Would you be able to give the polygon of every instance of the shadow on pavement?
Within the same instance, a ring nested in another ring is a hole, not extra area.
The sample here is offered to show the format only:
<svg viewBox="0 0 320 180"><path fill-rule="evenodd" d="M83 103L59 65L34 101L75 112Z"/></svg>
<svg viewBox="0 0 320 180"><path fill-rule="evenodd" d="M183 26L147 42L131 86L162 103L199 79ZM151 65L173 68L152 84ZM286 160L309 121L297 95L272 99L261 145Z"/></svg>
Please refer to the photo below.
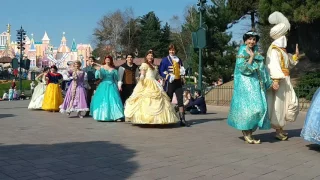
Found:
<svg viewBox="0 0 320 180"><path fill-rule="evenodd" d="M142 125L137 124L133 124L131 125L137 127L142 128L149 128L164 129L170 129L181 128L183 127L179 125L179 121L178 123L172 124L163 124L165 125L156 124L152 125L154 124L140 124Z"/></svg>
<svg viewBox="0 0 320 180"><path fill-rule="evenodd" d="M2 118L13 117L16 115L10 114L0 114L0 120Z"/></svg>
<svg viewBox="0 0 320 180"><path fill-rule="evenodd" d="M306 145L309 149L310 150L316 151L320 153L320 145L318 144L308 144L310 145Z"/></svg>
<svg viewBox="0 0 320 180"><path fill-rule="evenodd" d="M135 156L136 152L121 145L103 141L95 141L93 142L77 142L53 144L38 144L4 145L0 145L0 164L1 162L0 174L1 180L5 175L4 179L17 179L21 178L38 179L40 178L86 180L97 179L107 179L124 180L128 178L137 170L139 166L135 161L131 160Z"/></svg>
<svg viewBox="0 0 320 180"><path fill-rule="evenodd" d="M271 132L269 133L257 134L253 133L253 137L256 139L260 139L262 143L265 142L273 143L280 142L281 142L281 141L275 138L275 132ZM300 137L301 129L292 129L290 130L285 130L288 134L289 139L287 140L290 141L290 138L295 137ZM238 138L244 140L242 136L240 137ZM255 132L261 133L262 131L259 132L259 130Z"/></svg>

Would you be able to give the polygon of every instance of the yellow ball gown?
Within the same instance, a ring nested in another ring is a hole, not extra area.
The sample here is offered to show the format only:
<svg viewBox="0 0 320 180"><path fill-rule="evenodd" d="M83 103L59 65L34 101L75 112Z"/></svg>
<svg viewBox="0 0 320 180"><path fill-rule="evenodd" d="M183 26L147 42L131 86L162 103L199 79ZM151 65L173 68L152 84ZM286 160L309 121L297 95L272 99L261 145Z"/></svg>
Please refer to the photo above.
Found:
<svg viewBox="0 0 320 180"><path fill-rule="evenodd" d="M62 78L62 75L58 73L52 73L50 72L45 76L49 78L48 83L44 96L42 107L43 110L48 111L59 111L59 107L63 102L62 91L59 85L59 80L63 79Z"/></svg>
<svg viewBox="0 0 320 180"><path fill-rule="evenodd" d="M139 81L134 90L131 96L127 99L125 108L125 112L126 121L129 121L134 124L170 124L177 123L179 119L169 98L160 83L155 79L159 76L157 66L153 71L146 63L142 63L140 70L146 70L145 78Z"/></svg>

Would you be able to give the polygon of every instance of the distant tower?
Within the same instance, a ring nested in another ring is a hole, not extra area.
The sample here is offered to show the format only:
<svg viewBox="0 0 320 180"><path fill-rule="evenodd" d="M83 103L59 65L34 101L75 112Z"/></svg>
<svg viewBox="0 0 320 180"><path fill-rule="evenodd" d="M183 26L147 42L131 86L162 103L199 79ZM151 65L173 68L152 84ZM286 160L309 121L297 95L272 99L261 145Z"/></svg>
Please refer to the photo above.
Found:
<svg viewBox="0 0 320 180"><path fill-rule="evenodd" d="M62 61L60 65L60 68L64 68L67 67L67 62L71 60L71 56L69 56L70 54L70 50L68 46L67 45L67 40L65 36L65 32L63 32L63 37L62 37L60 46L57 51L56 59L60 61Z"/></svg>
<svg viewBox="0 0 320 180"><path fill-rule="evenodd" d="M10 39L11 35L10 32L11 34L11 25L9 24L7 24L7 36L5 46L4 56L14 57L13 56L13 55L11 51L11 43Z"/></svg>
<svg viewBox="0 0 320 180"><path fill-rule="evenodd" d="M28 58L29 58L31 62L30 63L30 67L35 67L36 65L36 48L33 36L33 34L31 34L30 46L29 49L28 54Z"/></svg>
<svg viewBox="0 0 320 180"><path fill-rule="evenodd" d="M41 56L44 57L46 57L46 54L45 53L48 49L50 42L50 40L48 36L46 30L45 33L42 39L42 46L40 50L42 54Z"/></svg>
<svg viewBox="0 0 320 180"><path fill-rule="evenodd" d="M78 57L77 46L74 38L72 43L71 50L71 61L75 61L78 60Z"/></svg>
<svg viewBox="0 0 320 180"><path fill-rule="evenodd" d="M42 44L49 44L50 42L50 40L48 36L46 30L45 33L42 39Z"/></svg>

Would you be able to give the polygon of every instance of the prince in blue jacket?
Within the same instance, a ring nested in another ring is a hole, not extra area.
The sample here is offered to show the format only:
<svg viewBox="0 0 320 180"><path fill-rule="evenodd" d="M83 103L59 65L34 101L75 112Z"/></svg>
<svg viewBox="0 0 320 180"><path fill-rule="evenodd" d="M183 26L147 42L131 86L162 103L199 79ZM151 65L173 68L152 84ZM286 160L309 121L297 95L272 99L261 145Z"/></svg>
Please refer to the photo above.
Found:
<svg viewBox="0 0 320 180"><path fill-rule="evenodd" d="M182 89L183 83L183 77L185 74L185 70L183 66L182 61L176 56L175 55L175 48L173 44L171 44L168 49L169 49L169 54L168 56L163 58L160 64L159 71L159 72L163 79L164 85L164 89L171 100L172 100L173 94L175 93L177 98L179 110L180 124L182 126L189 126L185 119L184 113L183 94L183 87Z"/></svg>

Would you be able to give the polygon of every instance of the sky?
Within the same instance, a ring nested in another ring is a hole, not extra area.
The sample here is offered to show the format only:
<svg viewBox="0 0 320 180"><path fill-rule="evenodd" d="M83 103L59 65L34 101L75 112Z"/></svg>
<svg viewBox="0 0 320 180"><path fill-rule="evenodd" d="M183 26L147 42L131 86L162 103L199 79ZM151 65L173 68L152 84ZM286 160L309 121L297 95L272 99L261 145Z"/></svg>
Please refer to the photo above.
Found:
<svg viewBox="0 0 320 180"><path fill-rule="evenodd" d="M6 25L11 23L11 40L16 40L16 30L20 29L21 25L27 32L27 34L30 38L33 33L35 41L41 41L45 31L47 32L52 44L56 47L59 47L63 32L68 40L67 44L70 48L73 39L75 39L76 43L84 43L82 44L92 43L93 36L92 35L94 28L97 27L97 22L107 13L116 11L117 9L124 10L131 7L133 10L136 17L144 15L153 10L162 22L169 22L173 15L178 15L182 20L186 7L186 6L196 4L198 0L118 0L114 1L110 0L56 0L52 1L36 0L27 1L23 0L4 0L1 4L0 19L0 32L6 31ZM244 31L246 24L239 23L230 30L234 35L233 40L239 41Z"/></svg>

